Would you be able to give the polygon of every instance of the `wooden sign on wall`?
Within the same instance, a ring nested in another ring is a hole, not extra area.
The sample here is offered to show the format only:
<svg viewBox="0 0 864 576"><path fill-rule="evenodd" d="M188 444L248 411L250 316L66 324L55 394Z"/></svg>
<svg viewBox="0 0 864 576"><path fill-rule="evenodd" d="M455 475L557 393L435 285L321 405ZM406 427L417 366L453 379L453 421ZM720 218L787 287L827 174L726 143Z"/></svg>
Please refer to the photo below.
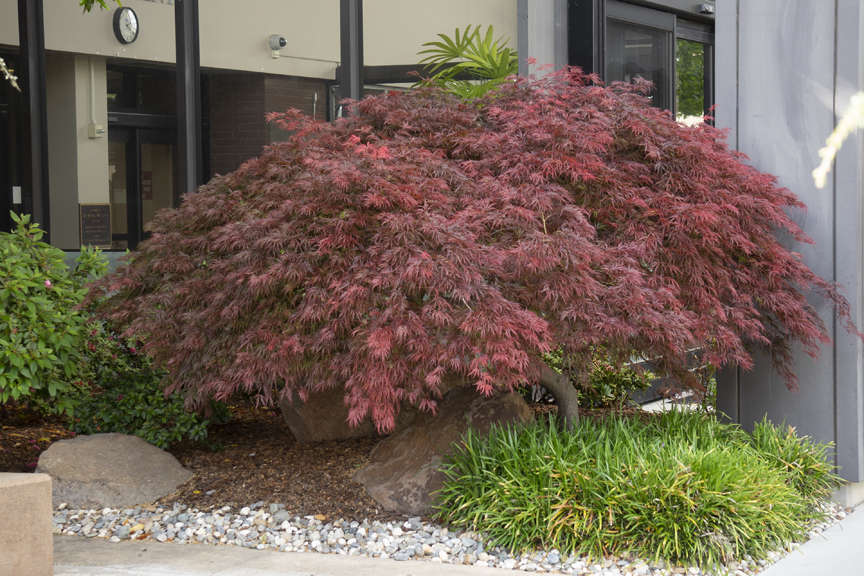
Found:
<svg viewBox="0 0 864 576"><path fill-rule="evenodd" d="M112 243L110 209L110 204L79 204L80 240L82 246L91 246L103 248L110 248Z"/></svg>

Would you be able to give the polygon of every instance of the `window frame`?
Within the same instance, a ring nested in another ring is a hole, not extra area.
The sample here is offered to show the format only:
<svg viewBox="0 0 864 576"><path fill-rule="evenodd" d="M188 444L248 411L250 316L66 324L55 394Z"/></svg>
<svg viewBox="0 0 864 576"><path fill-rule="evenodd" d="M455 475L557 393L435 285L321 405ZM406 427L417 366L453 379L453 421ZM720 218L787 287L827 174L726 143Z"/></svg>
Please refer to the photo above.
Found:
<svg viewBox="0 0 864 576"><path fill-rule="evenodd" d="M607 30L610 20L657 30L664 33L669 47L665 64L668 71L664 87L669 99L669 109L675 113L676 102L675 91L676 18L675 14L648 7L629 4L616 0L606 0L603 37L604 47L603 77L608 80L609 38Z"/></svg>
<svg viewBox="0 0 864 576"><path fill-rule="evenodd" d="M675 12L660 8L634 4L621 0L606 0L604 8L602 41L603 63L603 78L608 81L607 69L609 53L607 27L610 20L636 25L667 33L670 48L666 63L669 71L664 87L669 95L669 110L677 116L677 102L676 83L678 70L676 65L677 39L682 39L704 44L703 89L704 113L709 114L714 104L714 33L711 24L690 19Z"/></svg>

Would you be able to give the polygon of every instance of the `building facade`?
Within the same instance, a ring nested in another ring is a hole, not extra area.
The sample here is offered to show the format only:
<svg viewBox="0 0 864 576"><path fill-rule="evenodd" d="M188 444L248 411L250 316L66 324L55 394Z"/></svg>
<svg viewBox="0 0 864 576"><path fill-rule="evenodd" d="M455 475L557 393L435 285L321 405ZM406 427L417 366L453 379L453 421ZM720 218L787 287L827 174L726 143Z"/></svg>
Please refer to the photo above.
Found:
<svg viewBox="0 0 864 576"><path fill-rule="evenodd" d="M688 0L435 0L258 0L246 4L230 0L130 0L85 14L74 0L0 0L0 55L24 76L23 93L0 84L0 230L9 228L8 211L32 212L48 231L51 243L70 252L90 243L112 251L135 247L148 233L149 223L157 210L179 204L181 196L216 174L233 170L279 136L263 119L268 112L297 108L323 121L338 115L338 101L345 96L357 97L382 85L409 85L416 80L418 53L423 42L468 25L490 25L521 52L520 72L537 73L571 64L615 81L641 76L656 82L655 103L684 116L699 116L713 104L713 19L710 2L696 5ZM125 39L121 26L130 26L130 11L135 33Z"/></svg>
<svg viewBox="0 0 864 576"><path fill-rule="evenodd" d="M341 0L259 0L243 3L230 0L185 1L196 9L196 22L184 24L196 37L200 69L195 72L199 104L193 113L199 125L192 152L185 155L180 133L188 119L177 92L190 88L188 64L182 71L176 55L181 1L124 0L122 5L85 14L75 0L25 0L28 8L41 5L44 89L44 136L47 160L43 187L30 174L34 153L29 141L33 131L27 117L38 117L39 109L29 109L27 79L22 77L22 93L0 81L0 229L9 229L8 211L32 212L47 226L52 244L66 250L77 250L84 241L115 251L133 247L148 234L148 224L157 210L175 205L189 188L182 180L191 154L200 157L194 181L201 184L214 174L230 172L279 136L265 123L265 113L297 108L323 121L331 116L337 101L344 28L340 18ZM367 0L362 5L363 61L371 72L406 75L405 66L415 64L422 42L470 23L492 24L501 35L516 41L516 0L435 1ZM0 0L0 56L26 77L27 55L19 48L21 0ZM117 10L133 10L138 32L130 43L114 32ZM271 35L283 44L271 50Z"/></svg>
<svg viewBox="0 0 864 576"><path fill-rule="evenodd" d="M811 173L819 162L818 153L856 92L864 91L864 4L859 0L760 0L756 2L717 0L717 125L728 130L728 145L746 154L754 167L777 176L780 184L794 192L808 207L792 215L815 244L794 246L811 268L823 278L838 283L851 304L852 317L859 328L864 327L864 159L864 134L860 130L847 140L836 159L826 188L816 189ZM832 338L815 360L802 352L795 355L795 370L801 383L799 391L789 391L765 358L760 358L752 372L730 369L721 375L718 402L722 410L746 426L766 415L776 422L784 420L820 441L834 441L840 474L854 484L846 488L844 499L849 503L864 499L864 348L860 339L844 330L829 303L815 296L811 300Z"/></svg>

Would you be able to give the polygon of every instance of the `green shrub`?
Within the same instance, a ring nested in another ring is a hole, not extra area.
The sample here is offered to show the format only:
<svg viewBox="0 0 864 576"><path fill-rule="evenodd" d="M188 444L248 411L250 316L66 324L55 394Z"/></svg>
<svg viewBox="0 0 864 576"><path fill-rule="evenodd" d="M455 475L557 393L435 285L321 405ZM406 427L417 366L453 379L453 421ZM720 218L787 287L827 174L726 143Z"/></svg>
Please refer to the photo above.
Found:
<svg viewBox="0 0 864 576"><path fill-rule="evenodd" d="M444 470L446 481L439 495L439 517L451 524L485 532L493 543L516 551L538 546L597 556L628 553L680 563L712 566L748 555L763 558L769 550L805 536L807 521L822 513L811 506L812 501L797 491L786 470L754 448L748 435L736 427L702 414L673 411L661 415L633 417L611 416L601 420L584 419L570 432L561 431L555 423L535 423L524 428L494 428L485 439L468 434Z"/></svg>
<svg viewBox="0 0 864 576"><path fill-rule="evenodd" d="M634 368L629 365L619 365L599 350L594 353L590 366L590 373L588 377L587 385L580 386L578 382L573 383L578 388L580 407L592 409L613 408L620 408L633 403L630 396L632 392L648 389L655 377L650 371ZM554 369L560 373L569 373L569 364L559 350L546 355L545 360Z"/></svg>
<svg viewBox="0 0 864 576"><path fill-rule="evenodd" d="M64 263L64 252L41 241L44 232L26 216L13 215L16 227L12 233L0 232L0 405L11 400L31 402L55 412L68 412L71 407L69 400L76 385L83 382L82 338L88 316L77 308L86 293L85 282L105 272L106 263L96 250L85 249L72 269Z"/></svg>
<svg viewBox="0 0 864 576"><path fill-rule="evenodd" d="M829 498L832 491L842 483L842 479L834 473L834 467L829 460L829 452L832 448L832 444L817 443L807 436L798 436L794 428L784 423L776 427L765 417L762 421L756 424L751 439L753 446L775 465L786 473L790 483L800 494L815 504Z"/></svg>
<svg viewBox="0 0 864 576"><path fill-rule="evenodd" d="M175 394L165 396L164 391L165 372L157 368L149 357L130 342L126 342L100 325L92 323L88 332L87 349L88 375L93 385L81 392L76 400L70 427L76 432L86 434L113 432L137 435L157 447L166 448L183 440L200 441L206 439L210 420L186 409L182 398ZM217 418L225 418L224 408L219 405L216 414Z"/></svg>
<svg viewBox="0 0 864 576"><path fill-rule="evenodd" d="M651 372L637 369L627 366L617 366L610 360L601 356L595 356L592 363L588 386L580 389L580 406L587 408L620 408L625 405L633 403L630 397L631 392L644 390L650 387L654 376Z"/></svg>

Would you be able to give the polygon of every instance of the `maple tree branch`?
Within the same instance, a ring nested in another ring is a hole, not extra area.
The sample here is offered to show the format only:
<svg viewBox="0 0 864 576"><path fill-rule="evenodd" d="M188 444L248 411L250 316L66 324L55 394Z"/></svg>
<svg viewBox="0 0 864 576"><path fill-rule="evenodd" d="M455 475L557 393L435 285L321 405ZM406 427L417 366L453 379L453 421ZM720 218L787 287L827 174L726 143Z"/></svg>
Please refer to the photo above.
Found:
<svg viewBox="0 0 864 576"><path fill-rule="evenodd" d="M574 427L578 423L579 417L579 412L578 391L573 385L569 378L559 373L544 363L541 365L540 378L540 384L550 392L555 399L558 407L558 414L562 425L567 429Z"/></svg>

